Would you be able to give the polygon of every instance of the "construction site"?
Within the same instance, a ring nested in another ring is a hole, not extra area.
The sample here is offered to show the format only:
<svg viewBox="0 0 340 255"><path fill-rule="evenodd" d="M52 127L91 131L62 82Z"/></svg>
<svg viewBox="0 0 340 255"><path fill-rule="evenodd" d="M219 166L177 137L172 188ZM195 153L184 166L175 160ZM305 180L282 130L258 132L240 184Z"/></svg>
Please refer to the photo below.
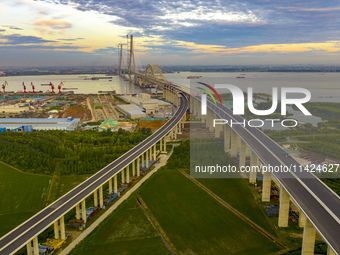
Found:
<svg viewBox="0 0 340 255"><path fill-rule="evenodd" d="M32 91L28 91L23 82L23 91L7 91L8 85L6 81L2 86L2 91L0 94L0 124L1 132L8 131L19 131L23 132L47 130L65 130L69 131L94 129L100 131L107 130L116 131L121 128L129 131L133 131L141 120L143 127L154 129L153 120L162 124L171 117L174 110L171 104L160 99L156 93L120 94L113 92L108 92L100 94L82 94L66 93L61 90L63 85L61 81L57 93L55 93L53 84L49 83L51 90L44 93L41 91L35 91L35 86L31 83ZM156 125L158 129L161 125Z"/></svg>

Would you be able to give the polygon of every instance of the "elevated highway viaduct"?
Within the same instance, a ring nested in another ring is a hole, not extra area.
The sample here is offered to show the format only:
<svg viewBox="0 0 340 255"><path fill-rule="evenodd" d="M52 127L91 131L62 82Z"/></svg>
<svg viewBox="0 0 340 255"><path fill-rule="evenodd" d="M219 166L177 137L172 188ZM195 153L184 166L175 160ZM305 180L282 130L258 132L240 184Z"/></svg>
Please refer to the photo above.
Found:
<svg viewBox="0 0 340 255"><path fill-rule="evenodd" d="M34 254L39 254L38 239L38 235L47 228L52 225L54 225L55 239L65 239L65 228L64 215L71 210L75 208L77 219L82 219L86 224L86 208L85 199L94 193L94 204L98 204L103 208L103 185L109 182L109 192L117 193L118 185L118 174L122 176L121 183L129 183L131 175L140 177L140 168L149 165L149 160L156 160L156 144L159 143L160 147L160 152L166 152L166 136L170 135L171 138L176 138L181 131L183 120L188 108L188 100L185 93L178 92L172 95L177 106L177 110L169 121L157 131L142 142L76 187L53 203L4 236L0 240L0 255L6 255L13 254L21 248L26 245L28 254L32 254L32 241Z"/></svg>
<svg viewBox="0 0 340 255"><path fill-rule="evenodd" d="M98 199L99 190L99 205L103 207L103 185L108 182L110 189L117 193L117 174L121 174L123 183L129 182L131 165L132 175L139 176L140 166L146 164L149 159L155 159L156 143L160 143L160 151L165 151L166 145L165 137L169 135L174 138L180 133L183 126L183 120L188 108L191 114L196 115L209 130L215 132L215 137L220 137L223 132L225 152L229 153L234 157L239 156L239 166L245 165L245 158L250 154L250 165L258 165L261 160L264 165L281 166L300 165L292 157L285 157L282 153L282 148L257 128L251 127L245 122L245 125L219 125L213 126L213 119L231 119L238 123L245 120L241 116L233 115L232 111L223 105L215 105L211 99L207 100L208 111L207 115L201 115L201 97L199 93L183 86L169 82L165 78L157 65L148 65L144 74L133 72L135 84L142 86L147 82L162 88L164 100L171 102L176 106L177 110L171 119L160 129L141 143L69 192L0 239L0 255L13 254L26 244L29 255L31 251L32 240L35 253L38 252L38 235L49 226L54 225L55 237L65 239L64 215L75 207L77 219L80 219L80 206L82 215L86 215L85 208L85 198L95 193L94 199ZM317 178L313 174L306 172L277 172L272 174L268 172L264 173L262 201L270 201L270 191L272 178L276 179L280 186L280 209L278 223L279 227L288 227L289 204L292 199L300 210L300 220L299 225L304 228L302 248L302 254L314 254L314 247L316 231L324 238L328 245L328 254L340 254L340 198ZM249 182L256 182L256 172L251 172L249 176Z"/></svg>
<svg viewBox="0 0 340 255"><path fill-rule="evenodd" d="M174 101L178 100L172 95L179 92L185 93L189 99L189 105L190 113L194 115L204 123L209 130L215 132L215 137L220 137L223 132L224 140L224 148L226 153L230 153L232 157L238 156L240 166L245 166L247 156L250 156L250 165L259 165L260 161L265 165L278 166L285 166L298 169L297 171L293 171L285 172L281 171L273 173L267 172L263 173L262 201L266 202L270 202L271 180L275 180L280 185L280 207L278 223L278 227L288 227L289 207L291 199L300 208L299 226L304 228L302 248L302 254L314 254L314 248L316 231L320 234L328 245L328 254L340 254L340 197L313 174L304 170L300 171L300 165L294 158L285 156L282 148L265 134L257 128L249 126L247 121L239 115L234 115L230 109L223 105L217 104L209 97L207 101L207 115L201 115L201 94L187 87L166 81L160 69L157 65L148 65L144 74L135 74L135 84L142 85L148 82L163 88L163 96L166 101ZM222 125L213 126L213 119L233 120L234 123L244 123L244 125L237 125L229 126L230 123ZM253 183L256 181L256 172L249 173L249 181Z"/></svg>

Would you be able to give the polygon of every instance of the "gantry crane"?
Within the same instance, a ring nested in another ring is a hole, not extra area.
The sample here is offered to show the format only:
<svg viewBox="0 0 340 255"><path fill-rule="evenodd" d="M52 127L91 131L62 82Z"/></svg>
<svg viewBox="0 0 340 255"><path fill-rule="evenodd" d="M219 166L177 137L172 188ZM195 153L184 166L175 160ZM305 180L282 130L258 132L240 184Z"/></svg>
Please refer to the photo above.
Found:
<svg viewBox="0 0 340 255"><path fill-rule="evenodd" d="M6 80L2 86L3 92L4 94L5 92L6 86L8 86L8 84Z"/></svg>
<svg viewBox="0 0 340 255"><path fill-rule="evenodd" d="M51 93L55 93L54 90L55 87L54 86L50 81L49 85L51 88Z"/></svg>
<svg viewBox="0 0 340 255"><path fill-rule="evenodd" d="M32 93L35 93L35 87L31 81Z"/></svg>
<svg viewBox="0 0 340 255"><path fill-rule="evenodd" d="M64 85L62 81L58 86L58 91L59 89L58 93L62 93L61 90L62 86Z"/></svg>
<svg viewBox="0 0 340 255"><path fill-rule="evenodd" d="M28 93L26 91L26 87L24 83L25 82L22 83L24 91L23 93Z"/></svg>

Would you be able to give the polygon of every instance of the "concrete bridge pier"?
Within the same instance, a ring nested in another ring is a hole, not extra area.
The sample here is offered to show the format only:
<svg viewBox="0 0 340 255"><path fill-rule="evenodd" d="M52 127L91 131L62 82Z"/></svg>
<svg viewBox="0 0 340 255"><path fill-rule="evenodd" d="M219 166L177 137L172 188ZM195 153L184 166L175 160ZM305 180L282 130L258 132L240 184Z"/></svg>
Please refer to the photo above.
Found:
<svg viewBox="0 0 340 255"><path fill-rule="evenodd" d="M76 219L79 220L80 220L80 204L77 204L76 207Z"/></svg>
<svg viewBox="0 0 340 255"><path fill-rule="evenodd" d="M161 154L162 152L162 150L163 146L162 148L163 141L162 143L163 138L161 138L160 141L160 149L159 150Z"/></svg>
<svg viewBox="0 0 340 255"><path fill-rule="evenodd" d="M156 145L155 143L153 147L154 149L154 161L158 160L157 159L156 156Z"/></svg>
<svg viewBox="0 0 340 255"><path fill-rule="evenodd" d="M302 250L301 254L304 255L314 255L315 239L316 234L316 230L312 224L309 220L310 219L306 219L305 222L303 234L302 246Z"/></svg>
<svg viewBox="0 0 340 255"><path fill-rule="evenodd" d="M225 153L230 152L231 146L230 148L231 136L231 129L229 125L225 124L223 127L224 135L224 151L227 152Z"/></svg>
<svg viewBox="0 0 340 255"><path fill-rule="evenodd" d="M97 188L94 192L94 206L97 207L98 205L98 199Z"/></svg>
<svg viewBox="0 0 340 255"><path fill-rule="evenodd" d="M117 178L117 174L113 177L114 179L114 193L117 194L118 188Z"/></svg>
<svg viewBox="0 0 340 255"><path fill-rule="evenodd" d="M66 239L65 230L65 226L64 217L63 215L60 219L55 221L54 224L54 237L55 239L59 239L61 237L62 240L65 240ZM60 230L60 234L59 236L59 232Z"/></svg>
<svg viewBox="0 0 340 255"><path fill-rule="evenodd" d="M100 186L99 191L99 204L100 208L103 208L103 186Z"/></svg>
<svg viewBox="0 0 340 255"><path fill-rule="evenodd" d="M177 126L175 126L174 129L174 140L177 140Z"/></svg>
<svg viewBox="0 0 340 255"><path fill-rule="evenodd" d="M262 193L262 202L270 202L271 184L271 173L269 172L263 172L263 176Z"/></svg>
<svg viewBox="0 0 340 255"><path fill-rule="evenodd" d="M280 204L279 213L278 226L281 227L288 227L289 214L290 198L289 194L287 193L285 189L281 186L280 189Z"/></svg>
<svg viewBox="0 0 340 255"><path fill-rule="evenodd" d="M129 185L130 179L130 175L129 171L130 173L129 166L130 165L126 166L126 181Z"/></svg>
<svg viewBox="0 0 340 255"><path fill-rule="evenodd" d="M37 236L33 238L33 240L31 240L27 243L26 248L27 246L27 253L28 255L32 255L32 241L33 241L33 244L34 254L39 254L38 240L38 236Z"/></svg>
<svg viewBox="0 0 340 255"><path fill-rule="evenodd" d="M141 163L141 167L144 168L145 166L145 161L144 156L145 158L145 153L142 153L141 156L141 160L142 158Z"/></svg>
<svg viewBox="0 0 340 255"><path fill-rule="evenodd" d="M221 133L223 126L221 125L216 125L215 128L215 138L220 138L221 137ZM216 119L219 118L215 113L215 117Z"/></svg>
<svg viewBox="0 0 340 255"><path fill-rule="evenodd" d="M137 161L137 177L141 176L140 175L140 159L138 156Z"/></svg>
<svg viewBox="0 0 340 255"><path fill-rule="evenodd" d="M133 176L137 175L135 174L136 170L135 172L136 169L135 168L135 163L136 163L134 159L132 162L132 176Z"/></svg>
<svg viewBox="0 0 340 255"><path fill-rule="evenodd" d="M27 254L28 255L32 255L32 240L31 240L26 244Z"/></svg>
<svg viewBox="0 0 340 255"><path fill-rule="evenodd" d="M259 159L255 153L250 148L250 161L251 171L249 175L249 182L252 183L256 183L257 173L256 168L255 170L255 166L259 166Z"/></svg>
<svg viewBox="0 0 340 255"><path fill-rule="evenodd" d="M195 116L195 119L199 119L200 115L201 115L200 112L200 104L198 100L194 99Z"/></svg>
<svg viewBox="0 0 340 255"><path fill-rule="evenodd" d="M124 167L121 171L121 181L123 185L125 182L124 171Z"/></svg>
<svg viewBox="0 0 340 255"><path fill-rule="evenodd" d="M147 169L149 165L148 154L148 149L145 153L145 166ZM164 142L165 144L165 139Z"/></svg>
<svg viewBox="0 0 340 255"><path fill-rule="evenodd" d="M181 121L177 124L178 126L178 134L182 134L182 120L179 120Z"/></svg>
<svg viewBox="0 0 340 255"><path fill-rule="evenodd" d="M192 97L189 98L190 102L190 119L197 119L197 111L196 100Z"/></svg>
<svg viewBox="0 0 340 255"><path fill-rule="evenodd" d="M246 164L246 150L247 144L242 140L244 139L240 139L240 147L239 162L239 166L242 167L240 166L245 166Z"/></svg>
<svg viewBox="0 0 340 255"><path fill-rule="evenodd" d="M64 217L63 215L60 219L60 227L61 239L64 240L66 239L65 230L65 226Z"/></svg>
<svg viewBox="0 0 340 255"><path fill-rule="evenodd" d="M166 146L166 140L164 136L164 145L163 152L166 153L167 153Z"/></svg>
<svg viewBox="0 0 340 255"><path fill-rule="evenodd" d="M86 208L85 199L81 202L82 208L82 219L84 222L85 224L87 220L86 217Z"/></svg>
<svg viewBox="0 0 340 255"><path fill-rule="evenodd" d="M113 193L112 192L112 178L110 178L109 181L109 194Z"/></svg>
<svg viewBox="0 0 340 255"><path fill-rule="evenodd" d="M209 113L210 113L209 107L207 110L207 114L205 115L204 116L205 124L206 128L209 128L209 123L211 118Z"/></svg>
<svg viewBox="0 0 340 255"><path fill-rule="evenodd" d="M209 130L210 132L214 132L213 120L215 115L214 116L214 112L210 110L210 114L208 110L209 117L210 115L208 125L209 126Z"/></svg>
<svg viewBox="0 0 340 255"><path fill-rule="evenodd" d="M299 227L302 228L304 227L305 223L305 215L302 211L301 209L299 212Z"/></svg>
<svg viewBox="0 0 340 255"><path fill-rule="evenodd" d="M240 138L236 132L232 129L231 130L231 157L237 157L237 154L239 150L240 144Z"/></svg>
<svg viewBox="0 0 340 255"><path fill-rule="evenodd" d="M57 219L54 223L54 239L59 239L59 224Z"/></svg>

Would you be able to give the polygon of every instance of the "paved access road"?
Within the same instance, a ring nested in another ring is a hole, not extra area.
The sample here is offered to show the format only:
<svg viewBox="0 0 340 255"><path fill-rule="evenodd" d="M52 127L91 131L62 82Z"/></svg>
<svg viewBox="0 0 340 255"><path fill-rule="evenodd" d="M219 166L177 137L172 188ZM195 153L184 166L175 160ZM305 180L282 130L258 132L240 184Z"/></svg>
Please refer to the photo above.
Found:
<svg viewBox="0 0 340 255"><path fill-rule="evenodd" d="M69 211L120 171L156 143L175 127L176 124L180 121L182 116L186 113L188 105L188 100L184 94L180 93L179 95L180 101L179 107L172 118L162 127L149 137L119 158L92 176L72 190L38 213L9 233L0 239L0 255L7 255L12 254L52 224L62 216Z"/></svg>

